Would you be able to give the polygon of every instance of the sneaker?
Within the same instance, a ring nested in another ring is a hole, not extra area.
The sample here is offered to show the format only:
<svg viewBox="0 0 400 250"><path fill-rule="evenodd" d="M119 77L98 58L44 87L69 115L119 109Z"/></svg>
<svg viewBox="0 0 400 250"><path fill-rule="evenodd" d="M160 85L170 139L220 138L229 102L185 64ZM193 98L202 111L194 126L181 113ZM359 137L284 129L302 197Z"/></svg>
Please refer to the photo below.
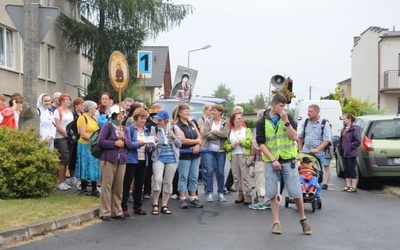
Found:
<svg viewBox="0 0 400 250"><path fill-rule="evenodd" d="M271 209L271 204L270 200L267 200L265 203L265 205L267 209Z"/></svg>
<svg viewBox="0 0 400 250"><path fill-rule="evenodd" d="M66 181L63 182L64 186L68 189L71 189L72 187L66 183Z"/></svg>
<svg viewBox="0 0 400 250"><path fill-rule="evenodd" d="M278 223L274 223L272 229L271 233L272 232L274 234L280 234L282 233L280 224Z"/></svg>
<svg viewBox="0 0 400 250"><path fill-rule="evenodd" d="M78 180L76 177L71 177L69 181L69 185L71 186L75 186Z"/></svg>
<svg viewBox="0 0 400 250"><path fill-rule="evenodd" d="M302 227L303 231L304 234L306 235L310 235L312 234L312 230L310 225L307 223L306 219L302 219L304 220L300 220L300 223Z"/></svg>
<svg viewBox="0 0 400 250"><path fill-rule="evenodd" d="M187 209L188 208L188 204L186 200L187 199L182 199L181 198L179 207L182 209Z"/></svg>
<svg viewBox="0 0 400 250"><path fill-rule="evenodd" d="M259 210L263 211L267 209L267 205L266 202L259 202L251 204L248 207L251 209L255 210Z"/></svg>
<svg viewBox="0 0 400 250"><path fill-rule="evenodd" d="M323 184L322 187L322 189L328 189L328 185L327 184Z"/></svg>
<svg viewBox="0 0 400 250"><path fill-rule="evenodd" d="M179 197L177 194L173 194L171 197L171 199L177 200Z"/></svg>
<svg viewBox="0 0 400 250"><path fill-rule="evenodd" d="M68 187L64 185L66 184L64 183L60 183L57 188L59 190L63 191L67 191L68 189Z"/></svg>
<svg viewBox="0 0 400 250"><path fill-rule="evenodd" d="M218 195L218 201L222 202L226 202L226 199L222 193L221 193L219 194Z"/></svg>
<svg viewBox="0 0 400 250"><path fill-rule="evenodd" d="M208 202L213 202L213 195L212 194L208 194L207 201Z"/></svg>
<svg viewBox="0 0 400 250"><path fill-rule="evenodd" d="M144 194L143 197L145 199L150 199L150 194Z"/></svg>
<svg viewBox="0 0 400 250"><path fill-rule="evenodd" d="M201 208L203 207L203 203L202 205L201 202L196 198L194 199L189 202L189 206L197 208Z"/></svg>

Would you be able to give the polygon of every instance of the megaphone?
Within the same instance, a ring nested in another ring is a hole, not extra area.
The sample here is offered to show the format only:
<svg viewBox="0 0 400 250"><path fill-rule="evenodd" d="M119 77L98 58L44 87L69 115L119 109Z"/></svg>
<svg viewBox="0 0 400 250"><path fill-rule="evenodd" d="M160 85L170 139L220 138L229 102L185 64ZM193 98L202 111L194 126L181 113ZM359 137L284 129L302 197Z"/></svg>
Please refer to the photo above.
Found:
<svg viewBox="0 0 400 250"><path fill-rule="evenodd" d="M270 85L274 86L276 89L272 91L273 94L280 93L284 95L287 99L287 103L290 104L292 98L296 97L292 90L293 88L293 82L291 78L290 77L286 77L285 74L276 74L271 78Z"/></svg>
<svg viewBox="0 0 400 250"><path fill-rule="evenodd" d="M272 77L270 82L272 86L273 86L278 89L282 89L284 86L286 80L286 76L283 74L277 74Z"/></svg>

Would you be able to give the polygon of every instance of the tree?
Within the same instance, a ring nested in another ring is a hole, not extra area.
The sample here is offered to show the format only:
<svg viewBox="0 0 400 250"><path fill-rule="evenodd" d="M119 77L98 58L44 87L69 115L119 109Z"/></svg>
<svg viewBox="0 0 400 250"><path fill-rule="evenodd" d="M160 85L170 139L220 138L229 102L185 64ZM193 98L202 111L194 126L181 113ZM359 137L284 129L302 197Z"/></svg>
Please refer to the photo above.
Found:
<svg viewBox="0 0 400 250"><path fill-rule="evenodd" d="M226 85L222 83L218 85L216 90L214 90L214 94L212 94L213 97L218 98L222 98L226 100L227 100L227 104L224 107L224 112L226 115L230 115L232 111L234 106L235 106L234 102L235 98L231 93L231 89L226 87Z"/></svg>
<svg viewBox="0 0 400 250"><path fill-rule="evenodd" d="M250 100L250 103L254 105L252 106L256 109L262 109L266 108L267 104L267 99L269 98L263 95L265 94L261 93L257 95L256 95L253 100Z"/></svg>
<svg viewBox="0 0 400 250"><path fill-rule="evenodd" d="M93 69L91 81L88 87L88 98L97 102L101 92L105 91L116 94L112 89L108 75L108 62L110 54L115 50L121 51L127 59L129 66L130 79L127 92L133 93L128 89L139 82L136 78L136 51L141 48L143 43L148 36L156 37L159 33L168 31L174 27L180 25L181 21L193 11L192 6L183 4L175 4L168 0L68 0L72 8L77 8L81 13L85 13L88 19L82 17L82 22L73 19L63 14L59 18L58 23L62 30L63 35L68 41L70 48L78 52L84 47L88 49L87 54L90 58L93 58Z"/></svg>

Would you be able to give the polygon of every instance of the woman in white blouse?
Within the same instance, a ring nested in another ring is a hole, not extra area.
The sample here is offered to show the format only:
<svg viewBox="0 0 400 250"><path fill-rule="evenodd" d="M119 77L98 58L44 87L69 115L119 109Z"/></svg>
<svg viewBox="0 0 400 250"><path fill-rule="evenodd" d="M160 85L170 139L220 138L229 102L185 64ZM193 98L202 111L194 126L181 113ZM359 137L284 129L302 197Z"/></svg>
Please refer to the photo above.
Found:
<svg viewBox="0 0 400 250"><path fill-rule="evenodd" d="M37 102L37 110L40 120L40 125L39 123L40 131L41 141L45 141L48 145L49 148L53 149L54 147L54 141L56 133L56 128L54 118L54 114L50 111L51 105L51 98L49 94L45 93L43 93L38 97Z"/></svg>

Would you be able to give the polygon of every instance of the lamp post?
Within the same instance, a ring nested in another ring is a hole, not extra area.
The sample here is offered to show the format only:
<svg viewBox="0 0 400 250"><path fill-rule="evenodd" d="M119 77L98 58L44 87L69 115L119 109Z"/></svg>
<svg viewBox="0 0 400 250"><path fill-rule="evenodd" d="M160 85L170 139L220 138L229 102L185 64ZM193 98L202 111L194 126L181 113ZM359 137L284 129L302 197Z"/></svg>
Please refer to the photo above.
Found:
<svg viewBox="0 0 400 250"><path fill-rule="evenodd" d="M190 53L193 52L201 50L204 50L209 48L212 46L209 44L205 46L204 47L188 51L188 62L187 67L189 68L190 57Z"/></svg>

